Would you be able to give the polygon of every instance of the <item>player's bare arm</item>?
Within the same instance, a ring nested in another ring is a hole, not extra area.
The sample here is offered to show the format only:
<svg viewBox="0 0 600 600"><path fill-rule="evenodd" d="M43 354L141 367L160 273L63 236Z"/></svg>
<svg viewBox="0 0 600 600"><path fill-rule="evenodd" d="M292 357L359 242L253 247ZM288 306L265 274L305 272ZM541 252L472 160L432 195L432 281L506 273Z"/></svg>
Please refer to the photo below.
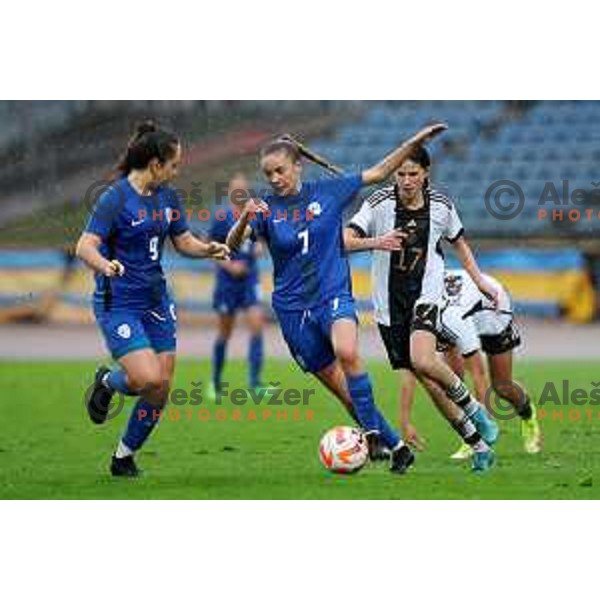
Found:
<svg viewBox="0 0 600 600"><path fill-rule="evenodd" d="M228 246L215 241L205 242L195 237L189 230L180 235L172 238L175 249L180 253L186 256L194 258L211 258L217 260L228 260L230 251Z"/></svg>
<svg viewBox="0 0 600 600"><path fill-rule="evenodd" d="M497 305L498 301L498 291L485 280L477 263L471 249L464 236L460 236L452 245L462 265L481 292Z"/></svg>
<svg viewBox="0 0 600 600"><path fill-rule="evenodd" d="M344 245L347 252L355 252L376 250L387 251L391 252L400 250L403 246L404 241L407 237L407 233L399 229L395 229L383 235L374 237L361 237L359 233L351 227L347 227L344 231Z"/></svg>
<svg viewBox="0 0 600 600"><path fill-rule="evenodd" d="M108 260L100 253L99 248L102 243L102 239L97 235L89 233L83 233L78 241L76 249L76 256L86 264L91 269L107 277L122 276L125 272L124 266L117 260Z"/></svg>
<svg viewBox="0 0 600 600"><path fill-rule="evenodd" d="M414 148L423 144L440 134L447 129L447 125L442 123L436 123L421 130L391 153L380 162L372 167L362 172L362 177L364 185L371 185L381 183L388 179L401 165L410 155Z"/></svg>
<svg viewBox="0 0 600 600"><path fill-rule="evenodd" d="M252 230L249 224L251 218L253 214L258 213L268 212L268 205L263 201L250 199L246 204L241 214L239 219L229 232L226 241L226 245L233 251L237 250L243 243L247 239L251 236Z"/></svg>

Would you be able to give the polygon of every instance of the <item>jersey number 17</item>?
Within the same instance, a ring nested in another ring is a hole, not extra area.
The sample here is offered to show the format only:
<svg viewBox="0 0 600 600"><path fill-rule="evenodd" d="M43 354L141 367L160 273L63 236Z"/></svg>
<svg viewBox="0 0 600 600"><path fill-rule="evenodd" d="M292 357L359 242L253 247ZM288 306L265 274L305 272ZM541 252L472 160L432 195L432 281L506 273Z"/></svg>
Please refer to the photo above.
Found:
<svg viewBox="0 0 600 600"><path fill-rule="evenodd" d="M401 249L398 253L398 258L395 265L395 268L404 273L410 273L414 270L424 253L423 248L413 248Z"/></svg>

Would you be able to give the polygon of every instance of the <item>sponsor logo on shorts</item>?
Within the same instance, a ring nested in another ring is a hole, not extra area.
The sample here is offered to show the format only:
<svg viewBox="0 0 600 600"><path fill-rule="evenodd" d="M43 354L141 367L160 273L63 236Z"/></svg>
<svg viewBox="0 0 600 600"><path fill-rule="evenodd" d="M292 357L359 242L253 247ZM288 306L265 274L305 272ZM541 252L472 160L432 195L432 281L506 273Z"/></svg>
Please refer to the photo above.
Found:
<svg viewBox="0 0 600 600"><path fill-rule="evenodd" d="M131 329L129 325L125 323L120 325L117 329L117 333L121 338L125 339L129 339L131 336Z"/></svg>

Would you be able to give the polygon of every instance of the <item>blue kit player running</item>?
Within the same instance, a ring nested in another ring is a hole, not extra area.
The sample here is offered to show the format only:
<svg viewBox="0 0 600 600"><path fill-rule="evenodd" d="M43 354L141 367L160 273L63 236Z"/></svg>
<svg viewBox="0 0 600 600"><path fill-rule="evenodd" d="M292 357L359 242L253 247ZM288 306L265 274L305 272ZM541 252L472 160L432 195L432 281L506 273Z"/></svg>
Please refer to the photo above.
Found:
<svg viewBox="0 0 600 600"><path fill-rule="evenodd" d="M265 240L273 260L274 270L274 289L272 301L284 337L292 355L301 368L315 376L340 399L365 430L370 444L375 440L380 441L391 451L391 471L402 474L412 465L414 456L376 407L370 379L364 368L358 352L357 321L352 293L349 264L343 247L342 214L361 188L384 181L396 170L414 148L445 129L445 125L435 125L421 131L375 166L355 175L309 182L301 182L302 165L301 157L312 158L305 148L287 139L274 140L261 151L261 168L273 191L261 201L250 200L226 240L231 249L238 248L242 242L253 234Z"/></svg>
<svg viewBox="0 0 600 600"><path fill-rule="evenodd" d="M247 239L236 252L231 255L231 260L221 262L216 265L215 287L213 297L213 308L218 316L218 334L213 346L212 365L212 382L208 392L214 398L221 387L223 371L226 359L227 345L233 330L237 314L244 311L250 335L248 353L249 375L249 386L257 390L262 389L261 376L263 361L263 336L264 316L261 300L259 273L257 261L260 243L253 239ZM210 231L211 239L224 243L230 230L235 223L234 210L240 211L239 199L248 198L248 182L244 174L238 173L229 182L228 195L231 207L215 210L215 218Z"/></svg>
<svg viewBox="0 0 600 600"><path fill-rule="evenodd" d="M169 236L177 251L190 257L223 259L228 257L229 248L216 242L205 243L195 238L189 230L186 215L174 191L168 184L176 177L182 154L178 138L149 122L141 125L129 143L124 157L119 166L120 175L100 197L77 246L76 254L95 273L96 289L93 299L95 317L113 359L121 365L115 371L100 367L87 399L88 414L95 425L106 421L111 399L115 392L130 396L139 396L124 434L112 459L110 472L115 476L135 477L139 473L133 457L149 436L159 419L161 410L166 402L175 366L176 332L175 306L169 297L161 263L164 242Z"/></svg>

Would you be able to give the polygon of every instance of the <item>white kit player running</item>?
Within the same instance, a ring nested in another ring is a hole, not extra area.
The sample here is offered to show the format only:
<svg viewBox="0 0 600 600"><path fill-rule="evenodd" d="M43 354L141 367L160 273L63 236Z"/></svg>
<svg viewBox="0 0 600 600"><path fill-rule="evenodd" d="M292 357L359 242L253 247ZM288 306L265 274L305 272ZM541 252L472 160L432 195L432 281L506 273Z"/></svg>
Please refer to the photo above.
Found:
<svg viewBox="0 0 600 600"><path fill-rule="evenodd" d="M351 220L344 232L345 247L349 251L373 250L372 276L375 316L392 368L412 370L422 383L439 409L473 451L473 471L485 471L492 466L494 458L490 445L497 439L498 429L485 410L471 395L461 380L436 352L436 341L440 331L440 310L443 304L444 282L444 261L441 245L443 239L452 245L463 265L479 283L482 291L493 297L496 293L482 278L471 251L464 238L461 222L449 196L430 187L429 176L430 159L427 151L419 146L395 173L395 184L380 189L364 202L360 210ZM419 449L419 443L408 420L401 419L406 441Z"/></svg>
<svg viewBox="0 0 600 600"><path fill-rule="evenodd" d="M484 392L478 396L489 405L491 391L510 403L521 420L521 432L526 453L534 454L542 450L542 433L536 416L535 407L524 388L513 380L513 350L521 344L521 338L513 320L512 302L509 293L499 282L489 275L483 275L487 282L497 290L497 306L493 305L486 296L481 293L465 270L451 270L445 274L445 290L447 305L441 316L443 341L449 345L448 359L455 372L462 376L465 366L472 371L475 388L480 389L482 384L477 381L484 377ZM480 352L486 354L491 386L488 392L483 369L481 365ZM471 448L463 445L452 457L458 459L468 458L471 454Z"/></svg>

